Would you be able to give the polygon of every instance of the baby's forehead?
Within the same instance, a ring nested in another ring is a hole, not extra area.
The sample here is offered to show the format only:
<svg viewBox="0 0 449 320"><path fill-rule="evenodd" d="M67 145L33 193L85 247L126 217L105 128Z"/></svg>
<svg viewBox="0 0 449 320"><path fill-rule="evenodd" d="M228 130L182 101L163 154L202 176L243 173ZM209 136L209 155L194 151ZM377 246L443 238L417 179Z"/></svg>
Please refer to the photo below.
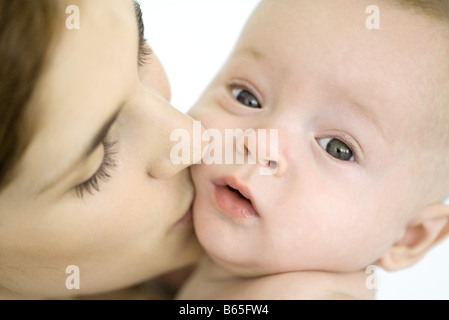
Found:
<svg viewBox="0 0 449 320"><path fill-rule="evenodd" d="M284 84L293 83L295 87L290 92L301 94L301 86L306 87L305 83L322 83L322 94L328 94L330 87L337 88L373 112L378 113L380 119L423 124L431 121L434 114L438 114L449 99L448 87L449 79L449 28L431 17L397 6L393 6L387 1L379 1L380 29L367 29L366 22L371 16L365 12L370 1L345 1L349 6L341 6L340 2L327 0L319 1L287 0L264 0L251 18L241 37L236 50L251 52L254 59L260 60L259 67L264 68L269 64L271 76Z"/></svg>

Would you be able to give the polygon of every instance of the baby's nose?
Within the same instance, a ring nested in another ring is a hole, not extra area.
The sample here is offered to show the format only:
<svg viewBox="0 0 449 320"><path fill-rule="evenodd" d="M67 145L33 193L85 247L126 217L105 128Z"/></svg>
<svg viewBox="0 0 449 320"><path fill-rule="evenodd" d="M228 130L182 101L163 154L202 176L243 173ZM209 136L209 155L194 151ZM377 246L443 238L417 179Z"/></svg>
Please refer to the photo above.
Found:
<svg viewBox="0 0 449 320"><path fill-rule="evenodd" d="M237 141L237 152L243 149L248 156L250 163L257 164L259 167L259 171L260 175L273 175L280 176L286 173L287 165L286 157L279 153L279 134L277 129L258 129L256 134L250 136L242 135Z"/></svg>

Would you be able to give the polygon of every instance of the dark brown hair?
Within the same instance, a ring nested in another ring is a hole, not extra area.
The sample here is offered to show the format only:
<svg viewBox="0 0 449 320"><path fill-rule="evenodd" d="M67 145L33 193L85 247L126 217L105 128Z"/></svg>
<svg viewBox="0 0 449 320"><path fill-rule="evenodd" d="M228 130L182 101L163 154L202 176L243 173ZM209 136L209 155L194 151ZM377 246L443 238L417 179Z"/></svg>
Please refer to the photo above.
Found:
<svg viewBox="0 0 449 320"><path fill-rule="evenodd" d="M444 21L448 21L449 13L449 0L396 0L402 7L406 7L418 10L420 12L431 17L437 18Z"/></svg>
<svg viewBox="0 0 449 320"><path fill-rule="evenodd" d="M0 189L4 188L12 178L11 173L16 163L21 157L31 138L24 117L27 105L45 65L45 60L55 32L55 24L59 6L58 0L0 0Z"/></svg>

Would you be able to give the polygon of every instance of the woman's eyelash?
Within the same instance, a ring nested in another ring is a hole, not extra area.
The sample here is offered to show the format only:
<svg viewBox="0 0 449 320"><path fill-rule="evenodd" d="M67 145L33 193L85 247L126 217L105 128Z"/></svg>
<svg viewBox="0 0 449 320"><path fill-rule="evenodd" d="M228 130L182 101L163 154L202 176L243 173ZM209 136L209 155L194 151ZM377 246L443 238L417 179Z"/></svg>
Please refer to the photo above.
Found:
<svg viewBox="0 0 449 320"><path fill-rule="evenodd" d="M144 34L145 36L145 28L143 20L143 12L142 12L140 4L137 2L135 2L135 10L136 16L138 23L139 43L138 62L139 67L141 67L145 65L148 61L148 60L152 53L152 51L145 39Z"/></svg>
<svg viewBox="0 0 449 320"><path fill-rule="evenodd" d="M152 54L152 51L145 40L141 40L139 45L138 62L139 67L143 67L147 62L148 64L149 59Z"/></svg>
<svg viewBox="0 0 449 320"><path fill-rule="evenodd" d="M83 198L85 193L93 194L95 191L100 192L100 182L107 182L111 176L110 173L110 169L114 168L116 165L114 158L116 154L115 146L117 141L111 141L106 138L103 142L104 150L104 154L103 161L100 167L94 175L88 180L75 188L76 192L79 198Z"/></svg>

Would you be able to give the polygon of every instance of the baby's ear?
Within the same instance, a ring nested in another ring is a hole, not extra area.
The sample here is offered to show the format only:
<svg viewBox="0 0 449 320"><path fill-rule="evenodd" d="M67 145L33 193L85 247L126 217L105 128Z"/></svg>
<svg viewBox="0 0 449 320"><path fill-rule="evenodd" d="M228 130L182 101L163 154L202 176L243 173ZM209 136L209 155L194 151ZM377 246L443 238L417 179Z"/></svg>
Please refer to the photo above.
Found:
<svg viewBox="0 0 449 320"><path fill-rule="evenodd" d="M386 270L393 271L408 267L416 263L433 247L449 234L449 206L441 204L436 204L428 207L416 218L410 222L401 240L394 244L379 261L380 265Z"/></svg>

